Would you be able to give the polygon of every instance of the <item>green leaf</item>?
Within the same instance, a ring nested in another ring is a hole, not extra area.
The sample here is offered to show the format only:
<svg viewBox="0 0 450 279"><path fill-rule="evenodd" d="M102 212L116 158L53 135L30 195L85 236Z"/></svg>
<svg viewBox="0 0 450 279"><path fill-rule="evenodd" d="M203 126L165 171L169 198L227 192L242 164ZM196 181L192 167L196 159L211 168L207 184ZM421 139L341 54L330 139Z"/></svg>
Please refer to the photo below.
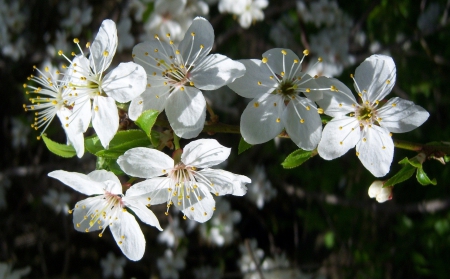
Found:
<svg viewBox="0 0 450 279"><path fill-rule="evenodd" d="M324 238L324 242L325 246L329 249L333 248L335 241L334 233L330 231L326 233L325 232Z"/></svg>
<svg viewBox="0 0 450 279"><path fill-rule="evenodd" d="M286 169L291 169L299 166L309 159L310 159L313 152L314 151L307 151L300 149L299 149L289 154L281 165Z"/></svg>
<svg viewBox="0 0 450 279"><path fill-rule="evenodd" d="M153 125L154 125L157 118L159 114L159 111L153 110L145 110L139 117L135 122L135 124L141 128L146 134L150 140L152 135L151 133Z"/></svg>
<svg viewBox="0 0 450 279"><path fill-rule="evenodd" d="M424 171L422 167L418 168L417 169L416 177L418 182L423 186L430 185L428 184L436 185L437 183L436 179L430 180L426 173Z"/></svg>
<svg viewBox="0 0 450 279"><path fill-rule="evenodd" d="M153 147L157 148L160 145L161 141L160 139L161 133L157 131L153 131L152 129L151 134L151 135L150 139L153 146Z"/></svg>
<svg viewBox="0 0 450 279"><path fill-rule="evenodd" d="M84 141L85 147L87 151L93 154L95 154L101 150L103 150L104 149L102 145L98 136L96 135L92 135L94 136L86 137Z"/></svg>
<svg viewBox="0 0 450 279"><path fill-rule="evenodd" d="M124 131L119 131L114 137L111 141L108 149L104 149L99 151L95 153L96 156L103 157L110 159L117 159L121 155L131 148L140 147L147 147L151 145L149 139L143 131L139 130L128 130Z"/></svg>
<svg viewBox="0 0 450 279"><path fill-rule="evenodd" d="M69 145L63 144L58 143L51 140L44 135L42 135L42 138L45 144L49 150L50 151L55 154L62 157L66 158L70 158L76 155L76 152L73 146Z"/></svg>
<svg viewBox="0 0 450 279"><path fill-rule="evenodd" d="M241 138L239 143L238 150L238 155L239 155L253 146L254 145L252 145L248 143L242 138Z"/></svg>
<svg viewBox="0 0 450 279"><path fill-rule="evenodd" d="M410 178L414 173L416 169L413 165L409 164L409 162L408 158L406 158L399 162L404 165L402 169L392 177L385 182L383 186L384 187L388 187L402 182ZM403 163L401 162L406 161Z"/></svg>

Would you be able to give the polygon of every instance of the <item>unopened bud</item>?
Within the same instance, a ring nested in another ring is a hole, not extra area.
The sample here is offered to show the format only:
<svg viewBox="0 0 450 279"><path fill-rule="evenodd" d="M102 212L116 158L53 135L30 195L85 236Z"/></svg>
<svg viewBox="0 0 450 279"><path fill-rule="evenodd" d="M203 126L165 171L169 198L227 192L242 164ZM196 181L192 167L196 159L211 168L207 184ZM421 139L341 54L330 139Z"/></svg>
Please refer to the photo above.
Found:
<svg viewBox="0 0 450 279"><path fill-rule="evenodd" d="M384 181L374 181L370 186L368 190L368 194L370 198L376 198L377 202L382 203L388 200L392 200L392 191L393 187L392 186L388 187L383 187L384 183Z"/></svg>

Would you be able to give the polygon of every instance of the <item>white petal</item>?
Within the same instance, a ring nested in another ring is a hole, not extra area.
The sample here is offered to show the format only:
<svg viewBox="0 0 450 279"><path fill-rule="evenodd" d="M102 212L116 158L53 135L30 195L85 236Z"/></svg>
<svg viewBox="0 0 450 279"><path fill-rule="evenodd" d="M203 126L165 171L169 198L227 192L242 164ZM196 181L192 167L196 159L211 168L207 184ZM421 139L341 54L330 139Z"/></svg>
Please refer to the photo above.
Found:
<svg viewBox="0 0 450 279"><path fill-rule="evenodd" d="M389 172L390 166L392 162L394 150L394 146L393 141L386 129L374 125L370 128L368 127L364 129L363 137L358 143L356 147L356 151L360 154L358 156L364 167L370 171L373 175L377 177L381 177L385 175Z"/></svg>
<svg viewBox="0 0 450 279"><path fill-rule="evenodd" d="M383 187L383 182L381 181L374 181L370 186L368 190L368 194L370 198L375 198L380 192Z"/></svg>
<svg viewBox="0 0 450 279"><path fill-rule="evenodd" d="M113 70L108 73L103 79L102 88L108 96L121 103L125 103L130 101L138 96L145 90L147 83L147 76L145 71L143 67L137 64L132 62L126 63L121 63Z"/></svg>
<svg viewBox="0 0 450 279"><path fill-rule="evenodd" d="M167 101L167 96L164 95L164 90L162 93L160 88L149 87L142 94L131 101L128 112L128 115L131 120L135 121L144 111L152 109L153 110L157 110L161 112L164 110L166 99ZM167 95L169 92L167 89Z"/></svg>
<svg viewBox="0 0 450 279"><path fill-rule="evenodd" d="M298 67L301 60L299 58L292 50L288 49L279 48L275 48L267 51L261 56L268 59L267 63L275 74L282 76L281 73L284 72L284 76L293 76L296 70L301 72L301 65ZM295 60L299 61L292 67ZM281 52L283 51L287 54L285 55Z"/></svg>
<svg viewBox="0 0 450 279"><path fill-rule="evenodd" d="M165 60L169 59L166 55L174 57L175 55L173 51L171 46L167 43L156 40L152 40L137 44L133 49L132 54L133 52L134 62L142 66L145 70L149 78L160 79L162 72L162 67L158 67L157 64L162 60L167 61ZM152 74L155 73L155 75Z"/></svg>
<svg viewBox="0 0 450 279"><path fill-rule="evenodd" d="M64 107L57 112L57 115L61 122L64 130L68 139L68 143L70 143L74 148L76 152L78 157L81 158L84 154L84 138L83 133L84 131L83 126L82 119L78 118L71 118L72 114L72 111Z"/></svg>
<svg viewBox="0 0 450 279"><path fill-rule="evenodd" d="M96 212L102 212L102 211L106 205L105 200L102 195L97 197L93 197L82 200L77 203L73 211L73 221L74 227L77 231L84 232L90 232L99 230L103 228L109 224L105 223L105 219L101 218L95 219L94 222L90 215Z"/></svg>
<svg viewBox="0 0 450 279"><path fill-rule="evenodd" d="M242 28L246 29L249 28L252 22L252 16L250 12L245 12L239 16L238 21Z"/></svg>
<svg viewBox="0 0 450 279"><path fill-rule="evenodd" d="M413 102L396 97L389 100L383 107L378 110L378 116L382 119L380 122L380 126L387 129L388 131L396 133L401 133L408 132L422 125L429 117L429 113L425 109L420 106L414 104Z"/></svg>
<svg viewBox="0 0 450 279"><path fill-rule="evenodd" d="M231 148L224 147L214 139L199 139L188 144L183 148L183 152L181 157L181 161L187 166L193 166L199 168L205 168L219 164L226 160L230 154Z"/></svg>
<svg viewBox="0 0 450 279"><path fill-rule="evenodd" d="M118 43L117 34L117 30L114 21L108 19L103 21L98 33L95 39L90 48L90 59L89 57L91 67L94 71L94 73L101 73L106 70L109 66L115 54ZM105 56L105 50L109 54Z"/></svg>
<svg viewBox="0 0 450 279"><path fill-rule="evenodd" d="M133 148L127 151L117 159L117 163L126 174L136 177L149 178L164 175L167 169L173 168L174 164L174 160L162 152L157 150L143 147L136 147L138 148Z"/></svg>
<svg viewBox="0 0 450 279"><path fill-rule="evenodd" d="M312 150L316 148L321 138L322 130L322 124L321 119L314 103L306 98L298 97L295 99L290 101L285 110L285 114L283 118L286 131L297 146L305 150Z"/></svg>
<svg viewBox="0 0 450 279"><path fill-rule="evenodd" d="M118 111L114 99L109 97L98 96L94 98L92 114L92 124L104 148L108 148L110 142L116 133L118 129L119 125L119 120Z"/></svg>
<svg viewBox="0 0 450 279"><path fill-rule="evenodd" d="M335 87L337 91L325 90L322 91L323 95L322 99L316 101L323 110L325 114L334 117L344 115L355 110L353 105L357 106L357 101L349 88L337 79L324 77L319 77L316 81L320 87L324 88L328 88Z"/></svg>
<svg viewBox="0 0 450 279"><path fill-rule="evenodd" d="M81 121L82 125L82 131L85 132L89 126L92 116L92 106L90 98L86 95L84 98L80 98L75 101L75 105L73 109L73 113L70 121Z"/></svg>
<svg viewBox="0 0 450 279"><path fill-rule="evenodd" d="M388 93L392 90L396 80L396 67L394 62L391 57L383 55L372 55L357 67L354 78L359 89L359 93L363 93L363 100L369 100L370 102L379 101L385 98ZM367 94L363 92L367 90Z"/></svg>
<svg viewBox="0 0 450 279"><path fill-rule="evenodd" d="M198 175L206 178L212 184L210 189L211 193L219 196L229 194L236 196L242 196L247 193L247 189L246 184L251 183L251 179L245 176L241 175L237 175L233 173L224 170L212 169L204 169L200 171L199 170Z"/></svg>
<svg viewBox="0 0 450 279"><path fill-rule="evenodd" d="M107 189L108 192L118 195L122 195L122 188L121 183L117 176L112 172L104 170L95 170L93 171L87 175L92 181L100 182L104 182L109 180L111 181L115 184L113 189Z"/></svg>
<svg viewBox="0 0 450 279"><path fill-rule="evenodd" d="M196 65L194 61L197 57L198 61L200 61L211 51L214 41L214 31L210 23L205 19L201 17L196 17L193 21L191 25L186 32L184 37L179 46L180 53L183 58L186 65Z"/></svg>
<svg viewBox="0 0 450 279"><path fill-rule="evenodd" d="M212 90L217 89L232 82L237 78L243 76L246 70L245 66L241 63L233 60L223 55L219 54L212 54L214 55L209 55L204 59L198 62L199 64L195 66L191 72L190 79L194 82L194 86L200 89L205 90Z"/></svg>
<svg viewBox="0 0 450 279"><path fill-rule="evenodd" d="M206 102L202 93L199 89L189 86L185 86L183 91L180 89L171 93L168 99L167 98L165 111L171 126L175 133L180 137L188 139L197 137L203 129L206 116Z"/></svg>
<svg viewBox="0 0 450 279"><path fill-rule="evenodd" d="M135 261L140 260L143 256L145 249L146 244L144 236L141 229L134 216L127 212L123 212L119 217L119 220L116 220L110 227L111 231L116 242L119 247L122 251L125 256L131 260Z"/></svg>
<svg viewBox="0 0 450 279"><path fill-rule="evenodd" d="M132 201L133 199L129 199L126 197L124 197L123 200L126 203L127 207L131 209L138 216L141 221L151 226L153 226L157 228L161 231L162 231L162 229L157 218L153 212L148 208L144 205L139 202L133 201L134 202L129 202L130 200Z"/></svg>
<svg viewBox="0 0 450 279"><path fill-rule="evenodd" d="M282 119L283 115L283 111L285 106L282 97L278 95L265 95L258 99L254 99L248 104L241 117L240 126L241 133L245 141L251 144L258 144L266 142L274 138L279 134L280 134L284 127Z"/></svg>
<svg viewBox="0 0 450 279"><path fill-rule="evenodd" d="M48 176L59 180L63 183L75 190L89 196L92 195L104 194L104 184L99 182L94 181L88 176L80 173L63 171L64 170L58 170L49 173Z"/></svg>
<svg viewBox="0 0 450 279"><path fill-rule="evenodd" d="M208 221L212 217L214 210L215 205L215 201L211 194L208 191L204 190L205 186L203 185L199 185L199 189L202 189L202 197L201 201L198 200L196 195L191 194L190 199L187 199L185 195L183 197L180 201L177 197L173 197L172 200L176 207L180 209L188 218L196 221L202 223ZM177 205L179 201L182 205Z"/></svg>
<svg viewBox="0 0 450 279"><path fill-rule="evenodd" d="M361 133L358 121L354 117L341 116L333 119L327 123L323 130L321 140L318 146L318 152L321 157L327 160L331 160L339 157L343 155L350 149L354 147L361 138Z"/></svg>
<svg viewBox="0 0 450 279"><path fill-rule="evenodd" d="M249 98L258 98L265 94L271 93L278 85L278 81L274 78L269 78L273 75L267 66L260 60L252 59L247 60L238 60L245 66L246 70L245 74L241 77L236 79L235 81L227 85L234 91L241 96ZM262 82L260 86L258 82Z"/></svg>
<svg viewBox="0 0 450 279"><path fill-rule="evenodd" d="M164 177L155 177L135 184L128 189L126 193L126 197L132 197L137 199L141 202L146 205L150 204L153 205L164 203L171 199L171 195L168 191L168 188L174 187L173 186L170 178Z"/></svg>
<svg viewBox="0 0 450 279"><path fill-rule="evenodd" d="M318 90L326 88L322 85L318 83L319 78L315 78L310 76L309 74L305 74L301 72L297 72L296 76L290 77L286 77L285 75L285 80L301 77L301 80L296 82L297 87L296 92L303 92L306 97L313 101L317 101L322 99L323 95L322 90ZM311 92L306 92L309 91Z"/></svg>

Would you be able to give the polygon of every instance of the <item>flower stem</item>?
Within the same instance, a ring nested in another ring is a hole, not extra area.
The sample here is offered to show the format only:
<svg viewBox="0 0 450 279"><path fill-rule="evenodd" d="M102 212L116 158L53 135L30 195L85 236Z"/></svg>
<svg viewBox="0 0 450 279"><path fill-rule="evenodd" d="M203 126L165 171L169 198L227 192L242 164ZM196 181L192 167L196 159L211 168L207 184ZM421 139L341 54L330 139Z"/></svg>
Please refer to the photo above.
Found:
<svg viewBox="0 0 450 279"><path fill-rule="evenodd" d="M210 115L211 122L213 123L217 123L218 121L218 117L214 112L212 108L208 103L207 101L206 103L206 107Z"/></svg>
<svg viewBox="0 0 450 279"><path fill-rule="evenodd" d="M414 151L418 151L416 152L422 151L425 145L423 144L414 143L406 141L400 140L394 140L394 146L401 149L409 150Z"/></svg>
<svg viewBox="0 0 450 279"><path fill-rule="evenodd" d="M179 137L174 133L173 134L174 143L175 147L175 150L180 149Z"/></svg>

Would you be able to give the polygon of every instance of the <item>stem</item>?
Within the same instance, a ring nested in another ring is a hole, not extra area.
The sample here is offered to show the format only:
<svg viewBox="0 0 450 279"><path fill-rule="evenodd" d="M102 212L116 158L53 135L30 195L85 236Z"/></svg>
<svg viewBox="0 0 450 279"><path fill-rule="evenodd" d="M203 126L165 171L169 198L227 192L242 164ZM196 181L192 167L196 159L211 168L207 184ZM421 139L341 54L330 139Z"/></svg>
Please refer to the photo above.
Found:
<svg viewBox="0 0 450 279"><path fill-rule="evenodd" d="M418 152L423 150L425 145L421 144L414 143L406 141L400 140L394 140L394 146L398 148L407 150L416 151Z"/></svg>
<svg viewBox="0 0 450 279"><path fill-rule="evenodd" d="M207 101L206 103L206 107L208 111L209 115L210 113L211 122L213 123L217 123L218 121L218 117L214 112L212 108L208 103Z"/></svg>
<svg viewBox="0 0 450 279"><path fill-rule="evenodd" d="M179 137L174 133L173 132L173 137L174 141L175 149L176 150L180 149Z"/></svg>

